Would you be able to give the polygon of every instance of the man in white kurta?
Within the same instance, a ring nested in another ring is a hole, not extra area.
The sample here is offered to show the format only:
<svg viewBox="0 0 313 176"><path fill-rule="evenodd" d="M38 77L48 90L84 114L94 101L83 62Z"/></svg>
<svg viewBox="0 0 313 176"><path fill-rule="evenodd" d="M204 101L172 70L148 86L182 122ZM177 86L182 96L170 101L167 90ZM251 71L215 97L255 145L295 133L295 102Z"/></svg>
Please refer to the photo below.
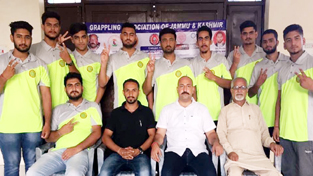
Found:
<svg viewBox="0 0 313 176"><path fill-rule="evenodd" d="M223 108L220 113L217 129L218 136L222 145L227 153L228 157L227 161L225 165L225 170L227 170L229 176L240 176L245 169L250 170L261 176L277 176L281 175L275 168L269 159L265 155L262 146L270 148L274 153L276 155L281 155L283 151L283 148L275 143L273 139L270 137L269 132L259 107L256 105L246 102L245 98L248 90L246 80L243 78L237 78L232 81L231 91L233 99L233 102Z"/></svg>

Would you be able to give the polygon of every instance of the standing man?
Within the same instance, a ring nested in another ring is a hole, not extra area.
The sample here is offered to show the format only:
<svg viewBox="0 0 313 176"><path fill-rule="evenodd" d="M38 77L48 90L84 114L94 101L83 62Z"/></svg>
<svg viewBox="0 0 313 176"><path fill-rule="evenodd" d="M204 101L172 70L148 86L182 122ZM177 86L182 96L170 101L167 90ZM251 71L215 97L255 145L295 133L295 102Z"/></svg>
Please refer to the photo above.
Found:
<svg viewBox="0 0 313 176"><path fill-rule="evenodd" d="M48 68L51 82L51 86L52 108L58 105L64 103L69 99L64 91L64 87L62 83L64 78L68 72L78 72L75 66L76 62L73 55L69 54L70 50L65 47L64 41L70 39L70 37L65 37L67 34L66 32L62 37L60 34L61 27L60 26L60 17L57 13L48 11L42 14L42 29L45 35L44 40L32 46L30 52L38 57L46 63Z"/></svg>
<svg viewBox="0 0 313 176"><path fill-rule="evenodd" d="M52 131L50 135L46 140L48 142L55 142L56 146L53 150L44 155L31 167L27 173L27 176L48 176L61 171L66 170L65 175L70 176L83 176L87 174L89 163L89 158L94 156L88 156L88 148L96 143L96 142L101 136L102 115L98 104L94 102L90 102L82 97L83 91L83 84L81 75L78 73L73 73L69 72L64 79L65 91L69 98L67 103L57 106L53 111L52 125L51 126Z"/></svg>
<svg viewBox="0 0 313 176"><path fill-rule="evenodd" d="M285 151L282 157L282 172L284 176L292 176L296 175L307 176L312 175L313 159L312 155L313 153L312 143L313 139L313 128L312 111L313 107L312 103L313 97L313 57L303 50L303 46L305 43L305 39L303 36L303 30L301 26L296 24L292 24L285 28L283 32L284 42L284 47L290 54L290 58L291 62L287 62L281 69L278 74L278 93L276 107L276 115L273 136L276 141L280 141L280 144L284 147Z"/></svg>
<svg viewBox="0 0 313 176"><path fill-rule="evenodd" d="M276 156L283 154L283 148L279 145L276 144L269 134L268 129L262 115L260 108L256 105L248 103L245 98L248 91L247 84L245 78L238 77L233 80L231 91L233 99L233 102L222 108L219 118L217 129L218 136L228 156L228 159L225 165L225 170L227 170L229 176L240 176L243 172L246 169L250 170L261 176L282 176L276 169L271 162L265 155L262 146L270 148Z"/></svg>
<svg viewBox="0 0 313 176"><path fill-rule="evenodd" d="M25 166L25 172L35 161L35 148L39 146L42 142L42 138L47 139L50 133L51 107L50 82L47 69L44 63L34 55L28 52L30 48L32 40L32 31L33 27L28 23L24 21L18 21L10 23L11 31L10 39L14 44L14 50L0 56L0 115L0 146L4 160L5 176L19 176L19 166L21 158L21 149L23 155ZM41 106L45 115L43 123Z"/></svg>
<svg viewBox="0 0 313 176"><path fill-rule="evenodd" d="M89 101L94 101L99 104L104 93L104 88L100 88L98 85L98 76L100 72L101 65L108 63L106 62L102 63L101 60L100 55L93 53L87 46L89 39L87 33L87 26L82 23L75 23L70 26L69 34L70 32L72 42L75 46L75 50L74 50L73 54L76 60L77 66L79 71L82 76L84 88L83 94L83 98ZM102 53L107 53L106 56L108 59L109 54L107 50Z"/></svg>
<svg viewBox="0 0 313 176"><path fill-rule="evenodd" d="M125 100L125 98L123 95L123 82L130 78L137 80L140 85L142 85L144 81L145 77L145 69L148 62L149 58L147 54L140 51L136 48L138 41L134 24L128 23L123 23L120 36L123 46L117 53L111 55L109 59L108 64L101 64L101 71L100 76L99 83L101 87L105 87L109 80L113 74L114 90L114 108L120 107ZM146 96L143 91L139 91L138 99L144 106L148 106L148 102Z"/></svg>
<svg viewBox="0 0 313 176"><path fill-rule="evenodd" d="M90 34L89 37L88 47L93 53L100 54L104 48L100 46L102 45L101 44L98 40L98 36L95 34Z"/></svg>
<svg viewBox="0 0 313 176"><path fill-rule="evenodd" d="M217 123L219 113L221 109L224 105L224 97L223 88L230 89L231 80L231 76L229 72L229 68L228 63L225 57L215 52L210 51L210 46L212 43L212 33L211 29L206 26L203 26L197 30L197 44L200 51L200 55L199 55L191 61L192 63L194 74L196 79L197 101L203 104L207 107L212 118Z"/></svg>
<svg viewBox="0 0 313 176"><path fill-rule="evenodd" d="M155 135L155 123L152 111L151 109L142 105L137 99L139 95L139 89L140 87L138 81L132 79L128 79L123 84L123 91L126 101L122 105L122 106L113 110L110 117L107 122L102 141L113 153L106 158L100 172L99 176L109 176L116 175L126 166L130 167L134 172L136 176L152 176L151 170L150 159L146 154L151 154L144 152L150 147Z"/></svg>
<svg viewBox="0 0 313 176"><path fill-rule="evenodd" d="M194 75L192 70L190 61L186 59L182 59L176 56L174 52L176 45L176 34L175 30L168 28L164 28L159 32L160 45L163 51L163 57L155 61L155 59L150 60L147 66L147 73L143 88L144 93L147 95L152 92L152 87L154 87L154 101L153 108L155 116L156 121L158 120L160 113L164 106L174 102L178 97L176 90L177 83L179 79L183 76L189 76L194 81ZM196 98L196 93L194 95Z"/></svg>
<svg viewBox="0 0 313 176"><path fill-rule="evenodd" d="M265 53L264 53L262 48L257 45L256 44L256 40L258 36L257 27L254 22L250 21L245 21L240 25L241 39L243 43L242 46L238 47L235 46L234 49L229 55L227 59L231 66L230 68L230 72L232 76L232 78L238 77L242 77L249 81L251 77L255 64L260 61L265 57ZM257 104L257 98L258 97L254 96L251 98L247 96L246 98L248 102L252 103Z"/></svg>
<svg viewBox="0 0 313 176"><path fill-rule="evenodd" d="M152 144L151 158L158 162L160 161L160 156L161 154L160 147L163 143L166 134L167 139L167 148L164 155L164 162L161 174L163 176L179 176L184 169L188 166L191 167L195 174L199 176L215 176L216 172L211 157L206 149L205 140L207 139L209 144L213 145L212 152L218 156L223 153L223 148L220 144L217 136L215 132L215 125L206 107L200 103L196 102L192 97L193 93L195 93L195 89L192 82L192 79L187 76L183 76L178 80L177 91L179 97L177 101L166 106L162 110L157 126L157 132L153 143Z"/></svg>
<svg viewBox="0 0 313 176"><path fill-rule="evenodd" d="M250 86L248 93L249 97L253 97L253 96L257 95L258 100L258 104L261 110L265 121L267 125L269 130L270 136L272 136L274 128L275 116L275 107L277 98L278 88L277 78L278 72L283 65L289 61L288 57L281 53L277 51L277 46L279 43L278 39L277 41L278 35L276 31L272 29L268 29L262 34L261 41L262 47L266 55L265 59L255 65L251 78L249 88ZM269 158L270 151L268 148L264 148L265 153Z"/></svg>

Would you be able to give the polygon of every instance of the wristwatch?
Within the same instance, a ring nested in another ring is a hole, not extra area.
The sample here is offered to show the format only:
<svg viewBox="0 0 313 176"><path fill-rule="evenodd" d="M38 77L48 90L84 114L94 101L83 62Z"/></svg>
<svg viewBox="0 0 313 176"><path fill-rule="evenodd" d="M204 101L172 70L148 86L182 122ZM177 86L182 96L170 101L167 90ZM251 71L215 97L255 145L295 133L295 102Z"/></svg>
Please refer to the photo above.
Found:
<svg viewBox="0 0 313 176"><path fill-rule="evenodd" d="M137 148L140 150L140 154L143 154L144 152L142 148L141 147Z"/></svg>
<svg viewBox="0 0 313 176"><path fill-rule="evenodd" d="M75 65L74 64L72 60L70 63L66 63L66 65L71 66Z"/></svg>

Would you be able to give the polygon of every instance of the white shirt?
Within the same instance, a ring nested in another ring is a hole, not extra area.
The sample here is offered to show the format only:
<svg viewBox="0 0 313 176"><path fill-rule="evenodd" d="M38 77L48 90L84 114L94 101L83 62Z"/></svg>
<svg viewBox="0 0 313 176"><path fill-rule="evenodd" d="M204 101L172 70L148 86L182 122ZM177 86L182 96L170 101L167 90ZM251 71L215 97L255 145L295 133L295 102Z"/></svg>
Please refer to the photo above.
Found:
<svg viewBox="0 0 313 176"><path fill-rule="evenodd" d="M192 99L192 103L186 108L180 105L178 101L175 102L164 107L161 112L159 120L157 124L157 128L162 128L166 129L167 141L167 147L166 152L174 152L181 156L182 156L186 149L189 148L192 152L194 156L204 152L208 153L206 148L205 141L206 137L204 133L208 132L215 129L216 127L211 117L207 108L203 104L199 103Z"/></svg>

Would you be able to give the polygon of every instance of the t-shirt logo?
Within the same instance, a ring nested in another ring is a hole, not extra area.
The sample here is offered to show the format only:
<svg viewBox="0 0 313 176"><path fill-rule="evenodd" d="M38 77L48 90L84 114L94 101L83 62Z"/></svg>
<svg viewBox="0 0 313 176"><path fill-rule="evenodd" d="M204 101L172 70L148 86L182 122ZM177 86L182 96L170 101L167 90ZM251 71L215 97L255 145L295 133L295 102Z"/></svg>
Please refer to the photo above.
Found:
<svg viewBox="0 0 313 176"><path fill-rule="evenodd" d="M180 70L176 71L175 75L179 78L182 74Z"/></svg>
<svg viewBox="0 0 313 176"><path fill-rule="evenodd" d="M65 66L65 62L62 60L60 60L59 63L60 66L63 67Z"/></svg>
<svg viewBox="0 0 313 176"><path fill-rule="evenodd" d="M29 72L29 76L33 78L37 77L36 76L36 72L34 70L30 70Z"/></svg>
<svg viewBox="0 0 313 176"><path fill-rule="evenodd" d="M93 71L93 67L92 66L88 66L87 69L88 72L92 72Z"/></svg>
<svg viewBox="0 0 313 176"><path fill-rule="evenodd" d="M86 112L82 112L80 115L81 118L84 119L87 117L87 113Z"/></svg>
<svg viewBox="0 0 313 176"><path fill-rule="evenodd" d="M141 68L143 67L143 64L140 60L137 64L138 67Z"/></svg>

